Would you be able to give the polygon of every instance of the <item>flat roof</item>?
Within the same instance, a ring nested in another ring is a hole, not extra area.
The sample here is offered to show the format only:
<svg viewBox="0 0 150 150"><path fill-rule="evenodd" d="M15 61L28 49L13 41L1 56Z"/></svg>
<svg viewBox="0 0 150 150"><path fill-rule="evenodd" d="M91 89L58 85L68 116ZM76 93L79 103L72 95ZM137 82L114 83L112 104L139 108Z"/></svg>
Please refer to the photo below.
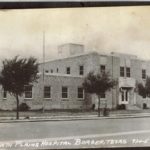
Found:
<svg viewBox="0 0 150 150"><path fill-rule="evenodd" d="M103 53L103 55L101 52L101 54L95 51L91 52L86 52L79 54L76 55L72 55L68 57L64 57L51 60L46 60L45 63L56 61L60 61L58 60L62 61L61 60L73 58L78 57L89 55L94 55L92 54L96 55L105 56L105 57L110 55L108 54ZM43 62L41 62L38 64L43 64Z"/></svg>
<svg viewBox="0 0 150 150"><path fill-rule="evenodd" d="M94 55L92 54L106 57L109 56L124 57L130 57L130 59L137 59L141 61L150 62L150 60L145 60L138 57L138 56L126 53L124 53L112 52L108 54L106 53L100 53L96 51L91 51L93 52L90 51L88 52L84 52L80 54L72 55L68 57L68 56L60 58L48 60L45 60L45 63L56 61L61 61L66 59L77 58L75 57L80 57L88 55ZM43 62L39 62L39 64L43 64Z"/></svg>

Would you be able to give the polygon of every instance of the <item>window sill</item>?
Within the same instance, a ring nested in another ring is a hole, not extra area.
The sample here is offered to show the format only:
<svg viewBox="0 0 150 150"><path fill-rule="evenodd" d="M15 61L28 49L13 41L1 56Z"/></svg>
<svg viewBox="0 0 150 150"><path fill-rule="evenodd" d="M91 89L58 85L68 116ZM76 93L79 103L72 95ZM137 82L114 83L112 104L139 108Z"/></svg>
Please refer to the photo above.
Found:
<svg viewBox="0 0 150 150"><path fill-rule="evenodd" d="M78 101L83 101L85 99L83 98L78 98Z"/></svg>
<svg viewBox="0 0 150 150"><path fill-rule="evenodd" d="M123 76L125 77L120 76L120 78L125 78L123 79L130 78L132 77L130 76L131 77Z"/></svg>
<svg viewBox="0 0 150 150"><path fill-rule="evenodd" d="M67 98L62 98L62 101L69 101L69 99Z"/></svg>
<svg viewBox="0 0 150 150"><path fill-rule="evenodd" d="M44 98L44 100L50 100L51 102L52 98Z"/></svg>
<svg viewBox="0 0 150 150"><path fill-rule="evenodd" d="M33 98L24 98L24 100L33 100Z"/></svg>

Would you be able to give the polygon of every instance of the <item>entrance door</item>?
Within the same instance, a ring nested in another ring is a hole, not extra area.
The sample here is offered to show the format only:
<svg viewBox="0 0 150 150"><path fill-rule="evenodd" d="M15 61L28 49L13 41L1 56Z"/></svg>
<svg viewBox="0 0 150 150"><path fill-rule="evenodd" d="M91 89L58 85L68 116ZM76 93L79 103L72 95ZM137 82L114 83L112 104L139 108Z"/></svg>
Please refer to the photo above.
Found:
<svg viewBox="0 0 150 150"><path fill-rule="evenodd" d="M129 90L127 89L121 89L121 104L128 104L129 100Z"/></svg>

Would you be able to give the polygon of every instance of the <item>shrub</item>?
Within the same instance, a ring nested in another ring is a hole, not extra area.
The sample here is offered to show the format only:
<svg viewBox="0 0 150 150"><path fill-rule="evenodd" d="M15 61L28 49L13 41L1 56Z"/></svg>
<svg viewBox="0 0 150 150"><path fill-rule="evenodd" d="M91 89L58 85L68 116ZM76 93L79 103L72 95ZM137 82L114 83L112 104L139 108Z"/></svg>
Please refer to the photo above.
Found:
<svg viewBox="0 0 150 150"><path fill-rule="evenodd" d="M126 109L125 104L120 104L122 105L118 105L117 108L117 109L121 110L125 110Z"/></svg>
<svg viewBox="0 0 150 150"><path fill-rule="evenodd" d="M104 116L109 116L110 109L108 108L104 108L103 113Z"/></svg>
<svg viewBox="0 0 150 150"><path fill-rule="evenodd" d="M147 104L145 103L143 103L143 109L147 109Z"/></svg>
<svg viewBox="0 0 150 150"><path fill-rule="evenodd" d="M31 108L25 103L21 103L19 106L19 111L27 111Z"/></svg>

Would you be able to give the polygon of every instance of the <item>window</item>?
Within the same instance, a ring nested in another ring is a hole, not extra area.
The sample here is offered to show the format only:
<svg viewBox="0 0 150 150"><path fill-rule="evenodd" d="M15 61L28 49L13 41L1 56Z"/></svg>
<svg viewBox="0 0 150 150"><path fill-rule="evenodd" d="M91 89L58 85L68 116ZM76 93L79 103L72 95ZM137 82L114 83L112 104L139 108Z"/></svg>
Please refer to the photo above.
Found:
<svg viewBox="0 0 150 150"><path fill-rule="evenodd" d="M59 70L58 67L56 71L57 71L58 74Z"/></svg>
<svg viewBox="0 0 150 150"><path fill-rule="evenodd" d="M79 75L83 75L84 73L84 66L79 66Z"/></svg>
<svg viewBox="0 0 150 150"><path fill-rule="evenodd" d="M51 73L53 73L53 69L51 69Z"/></svg>
<svg viewBox="0 0 150 150"><path fill-rule="evenodd" d="M49 86L44 86L44 98L51 98L51 87Z"/></svg>
<svg viewBox="0 0 150 150"><path fill-rule="evenodd" d="M68 98L68 87L62 87L62 98Z"/></svg>
<svg viewBox="0 0 150 150"><path fill-rule="evenodd" d="M120 67L120 76L123 77L124 77L124 67Z"/></svg>
<svg viewBox="0 0 150 150"><path fill-rule="evenodd" d="M27 99L30 98L28 99L32 98L32 85L27 85L29 86L25 86L25 98Z"/></svg>
<svg viewBox="0 0 150 150"><path fill-rule="evenodd" d="M101 93L101 98L105 98L106 97L105 93Z"/></svg>
<svg viewBox="0 0 150 150"><path fill-rule="evenodd" d="M67 67L66 69L66 73L69 74L70 74L70 67Z"/></svg>
<svg viewBox="0 0 150 150"><path fill-rule="evenodd" d="M7 99L7 91L4 90L3 93L3 99Z"/></svg>
<svg viewBox="0 0 150 150"><path fill-rule="evenodd" d="M45 69L45 73L48 73L50 71L46 70Z"/></svg>
<svg viewBox="0 0 150 150"><path fill-rule="evenodd" d="M130 68L128 66L126 69L126 76L129 77L130 77Z"/></svg>
<svg viewBox="0 0 150 150"><path fill-rule="evenodd" d="M78 90L78 98L79 98L83 99L84 97L84 92L83 88L79 87Z"/></svg>
<svg viewBox="0 0 150 150"><path fill-rule="evenodd" d="M142 97L145 99L146 98L146 94L145 93Z"/></svg>
<svg viewBox="0 0 150 150"><path fill-rule="evenodd" d="M105 65L101 65L100 68L101 73L104 73L105 71Z"/></svg>
<svg viewBox="0 0 150 150"><path fill-rule="evenodd" d="M144 69L142 69L142 79L146 79L146 70Z"/></svg>
<svg viewBox="0 0 150 150"><path fill-rule="evenodd" d="M128 91L126 89L125 93L126 95L125 96L125 100L128 101Z"/></svg>

